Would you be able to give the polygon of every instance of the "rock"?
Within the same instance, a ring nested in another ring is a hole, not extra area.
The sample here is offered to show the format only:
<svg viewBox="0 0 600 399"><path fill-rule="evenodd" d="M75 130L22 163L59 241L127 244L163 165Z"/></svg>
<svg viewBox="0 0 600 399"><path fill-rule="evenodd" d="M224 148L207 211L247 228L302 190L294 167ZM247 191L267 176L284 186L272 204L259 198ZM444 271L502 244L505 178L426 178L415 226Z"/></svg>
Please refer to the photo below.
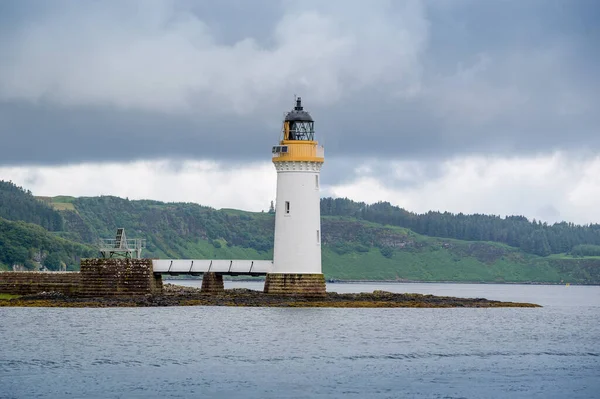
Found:
<svg viewBox="0 0 600 399"><path fill-rule="evenodd" d="M409 307L428 308L467 307L540 307L534 304L493 301L480 298L471 299L467 298L441 297L430 295L394 293L385 291L377 290L372 293L352 293L346 294L328 293L323 297L311 297L265 294L263 292L246 289L230 289L216 295L203 293L197 288L165 284L162 295L144 295L125 297L100 297L92 298L70 297L60 293L46 292L5 301L0 301L0 306L49 306L72 307L112 307L189 306L193 305L208 306L284 307L342 307L346 308Z"/></svg>

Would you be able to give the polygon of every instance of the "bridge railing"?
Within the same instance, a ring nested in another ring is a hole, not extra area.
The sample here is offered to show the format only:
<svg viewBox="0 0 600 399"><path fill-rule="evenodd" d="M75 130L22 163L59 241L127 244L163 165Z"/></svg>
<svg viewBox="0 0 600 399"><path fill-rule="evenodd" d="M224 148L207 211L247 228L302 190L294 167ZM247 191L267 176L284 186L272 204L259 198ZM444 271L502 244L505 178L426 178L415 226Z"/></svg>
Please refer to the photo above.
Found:
<svg viewBox="0 0 600 399"><path fill-rule="evenodd" d="M124 239L126 240L118 239L100 239L97 244L100 249L112 250L113 249L129 249L133 250L138 249L142 249L146 247L146 239Z"/></svg>
<svg viewBox="0 0 600 399"><path fill-rule="evenodd" d="M257 275L271 273L273 266L273 261L269 260L185 260L178 259L176 260L170 260L161 259L157 260L153 260L153 269L154 273L176 274L198 274L212 272L223 274L238 274Z"/></svg>

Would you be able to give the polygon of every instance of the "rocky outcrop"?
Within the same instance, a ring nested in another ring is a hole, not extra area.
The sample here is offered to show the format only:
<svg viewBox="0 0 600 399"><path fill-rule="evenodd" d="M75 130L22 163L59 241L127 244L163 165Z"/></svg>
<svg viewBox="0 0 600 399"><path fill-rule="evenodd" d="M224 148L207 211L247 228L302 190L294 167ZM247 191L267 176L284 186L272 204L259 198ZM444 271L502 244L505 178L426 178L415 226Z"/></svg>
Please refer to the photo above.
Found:
<svg viewBox="0 0 600 399"><path fill-rule="evenodd" d="M515 307L540 307L536 304L492 301L479 298L468 298L441 297L430 295L394 293L381 291L370 293L345 294L329 293L321 297L294 295L276 295L245 289L232 289L213 295L207 295L196 288L178 286L166 284L163 293L159 295L131 296L117 296L97 298L68 297L60 294L48 293L21 297L8 300L0 300L0 306L47 307L120 307L126 306L137 307L162 306L233 306L262 307L328 307L351 308L395 308L399 307L422 308L437 308L460 307L478 308Z"/></svg>

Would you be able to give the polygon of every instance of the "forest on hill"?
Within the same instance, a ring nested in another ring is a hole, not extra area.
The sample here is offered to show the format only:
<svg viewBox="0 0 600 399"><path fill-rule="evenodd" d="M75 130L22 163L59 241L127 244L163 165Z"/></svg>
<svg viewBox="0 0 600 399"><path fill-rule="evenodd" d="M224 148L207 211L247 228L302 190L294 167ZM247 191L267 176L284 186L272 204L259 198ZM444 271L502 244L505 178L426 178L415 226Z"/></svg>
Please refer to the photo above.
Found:
<svg viewBox="0 0 600 399"><path fill-rule="evenodd" d="M96 256L96 251L91 246L63 239L49 232L41 226L21 221L10 221L0 218L0 270L9 270L11 266L17 265L27 270L33 270L43 265L49 270L74 270L78 268L79 260L83 257L91 257Z"/></svg>
<svg viewBox="0 0 600 399"><path fill-rule="evenodd" d="M567 253L574 250L579 255L595 256L600 254L600 224L577 225L573 223L564 222L549 224L536 221L529 221L525 216L510 216L503 218L499 216L478 214L471 215L435 212L431 211L424 214L412 213L386 202L367 204L350 200L346 198L322 198L321 203L321 214L325 216L347 216L377 223L404 227L423 235L471 241L487 241L503 243L522 250L527 253L545 256L552 254Z"/></svg>
<svg viewBox="0 0 600 399"><path fill-rule="evenodd" d="M549 225L531 222L522 217L501 218L483 215L457 215L431 212L423 215L414 214L386 203L368 205L346 199L323 198L321 202L323 267L327 278L347 280L382 280L506 282L543 282L600 283L600 248L595 226ZM6 182L0 186L0 192L9 191L11 195L3 195L0 219L0 269L8 269L16 264L29 269L41 266L54 271L63 265L76 270L80 257L98 256L94 244L101 238L113 238L117 227L125 227L128 238L143 238L148 241L143 256L161 258L272 259L274 216L272 212L247 212L229 209L218 210L192 203L167 203L149 200L131 200L110 196L36 198L28 191ZM549 248L556 235L565 242L563 252L541 257L526 237L538 236L542 230Z"/></svg>
<svg viewBox="0 0 600 399"><path fill-rule="evenodd" d="M15 221L23 221L41 226L50 231L59 231L63 229L63 219L60 214L47 204L36 199L31 192L10 182L0 180L0 218Z"/></svg>

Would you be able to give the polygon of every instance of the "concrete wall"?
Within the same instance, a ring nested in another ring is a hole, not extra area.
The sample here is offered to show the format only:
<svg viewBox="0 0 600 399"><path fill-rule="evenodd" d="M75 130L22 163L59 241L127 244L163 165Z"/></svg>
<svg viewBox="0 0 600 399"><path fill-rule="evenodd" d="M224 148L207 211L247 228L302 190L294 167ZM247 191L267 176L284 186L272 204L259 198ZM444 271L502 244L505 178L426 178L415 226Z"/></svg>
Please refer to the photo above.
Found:
<svg viewBox="0 0 600 399"><path fill-rule="evenodd" d="M152 259L103 259L81 259L81 286L78 295L86 297L96 297L122 295L136 295L157 294L162 293L162 279L160 275L154 275L152 263Z"/></svg>
<svg viewBox="0 0 600 399"><path fill-rule="evenodd" d="M7 272L0 272L0 293L19 295L35 294L41 292L60 292L66 295L73 295L77 294L80 284L80 272L21 272L9 271Z"/></svg>

